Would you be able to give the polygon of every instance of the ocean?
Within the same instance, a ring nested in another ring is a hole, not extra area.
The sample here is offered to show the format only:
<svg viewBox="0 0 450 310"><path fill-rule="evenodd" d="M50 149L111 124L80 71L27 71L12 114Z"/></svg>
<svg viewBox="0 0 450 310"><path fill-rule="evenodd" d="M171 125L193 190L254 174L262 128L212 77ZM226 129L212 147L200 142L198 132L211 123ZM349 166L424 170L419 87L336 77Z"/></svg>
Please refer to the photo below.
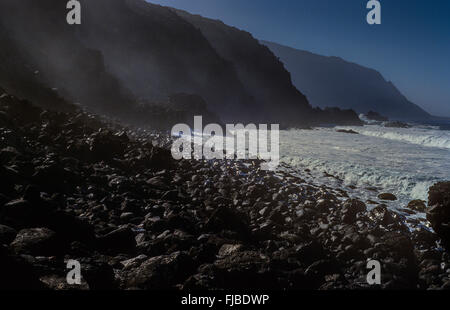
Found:
<svg viewBox="0 0 450 310"><path fill-rule="evenodd" d="M280 158L280 165L277 169L284 169L287 164L289 172L302 178L308 183L320 186L324 185L345 190L353 198L387 204L390 208L400 210L405 208L411 200L428 200L428 190L435 182L450 180L450 130L442 130L446 124L425 125L421 124L414 125L410 128L385 128L382 123L374 122L370 124L361 126L320 127L309 130L304 129L281 130L279 150ZM382 201L377 198L380 193L391 193L397 196L398 200L394 201ZM359 134L354 134L338 132L339 129L352 130ZM420 213L412 216L418 218L424 218L426 214ZM205 141L212 136L203 136ZM369 209L375 204L368 204ZM203 133L192 133L199 136Z"/></svg>
<svg viewBox="0 0 450 310"><path fill-rule="evenodd" d="M412 200L416 199L427 200L429 187L439 181L450 180L450 130L440 130L438 126L418 125L408 128L387 128L380 125L366 125L362 127L317 128L312 130L290 130L280 132L280 153L281 161L293 167L300 175L305 176L305 169L310 169L311 182L346 189L352 197L357 197L363 200L379 201L377 197L379 193L386 192L392 193L399 197L397 201L387 203L391 208L398 209L403 208ZM354 130L360 134L337 133L337 129Z"/></svg>

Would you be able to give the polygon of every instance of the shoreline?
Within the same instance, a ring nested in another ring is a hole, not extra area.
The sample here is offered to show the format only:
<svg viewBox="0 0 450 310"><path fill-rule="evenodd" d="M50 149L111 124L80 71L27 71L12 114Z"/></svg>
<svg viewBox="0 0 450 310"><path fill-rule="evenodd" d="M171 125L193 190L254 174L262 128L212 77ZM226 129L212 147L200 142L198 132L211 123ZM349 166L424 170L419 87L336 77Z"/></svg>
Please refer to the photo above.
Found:
<svg viewBox="0 0 450 310"><path fill-rule="evenodd" d="M1 190L0 229L1 289L145 289L274 289L278 290L315 289L437 289L450 287L450 260L448 252L436 246L439 236L424 229L411 232L399 214L381 205L369 211L365 203L347 196L346 190L308 184L301 176L285 174L279 179L276 172L259 170L260 161L174 161L169 150L156 146L169 143L166 136L142 134L84 113L68 114L46 111L11 96L2 96L0 100L1 150ZM68 258L81 262L82 285L68 285L66 279ZM374 259L381 263L381 285L367 285L367 261Z"/></svg>

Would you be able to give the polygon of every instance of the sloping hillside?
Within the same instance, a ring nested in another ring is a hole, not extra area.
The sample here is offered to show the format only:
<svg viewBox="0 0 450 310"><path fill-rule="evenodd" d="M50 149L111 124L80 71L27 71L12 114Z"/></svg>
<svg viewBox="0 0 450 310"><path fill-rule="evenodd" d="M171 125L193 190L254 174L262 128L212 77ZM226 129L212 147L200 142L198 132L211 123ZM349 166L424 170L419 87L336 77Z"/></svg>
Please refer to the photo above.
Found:
<svg viewBox="0 0 450 310"><path fill-rule="evenodd" d="M327 57L269 42L261 42L266 45L280 58L291 73L294 85L305 93L312 106L324 107L335 106L348 109L353 109L360 113L366 113L372 110L395 119L426 119L430 117L428 113L408 100L391 82L386 81L380 73L374 70L349 62L337 57Z"/></svg>
<svg viewBox="0 0 450 310"><path fill-rule="evenodd" d="M268 48L262 45L249 33L227 25L220 21L210 19L197 15L193 15L181 10L173 10L179 15L201 30L203 34L222 57L233 64L238 74L246 89L260 105L264 107L263 111L270 111L271 116L283 118L288 118L292 123L300 119L304 120L310 117L311 110L307 100L303 94L293 86L289 72L285 70L283 65Z"/></svg>
<svg viewBox="0 0 450 310"><path fill-rule="evenodd" d="M290 75L272 52L247 33L217 22L139 0L82 0L82 24L71 26L66 23L66 0L3 0L0 4L0 28L9 38L10 55L17 54L13 50L20 51L20 56L11 61L11 57L3 57L3 84L8 86L8 75L15 75L38 82L67 101L81 104L93 111L132 121L137 118L139 122L160 128L166 122L166 128L196 112L194 108L183 111L172 111L173 106L168 98L179 94L178 98L196 98L196 107L201 106L205 114L211 119L220 119L224 122L274 122L286 127L315 125L326 122L339 123L359 123L357 115L350 111L312 109L304 95L292 85ZM20 81L15 87L24 87Z"/></svg>

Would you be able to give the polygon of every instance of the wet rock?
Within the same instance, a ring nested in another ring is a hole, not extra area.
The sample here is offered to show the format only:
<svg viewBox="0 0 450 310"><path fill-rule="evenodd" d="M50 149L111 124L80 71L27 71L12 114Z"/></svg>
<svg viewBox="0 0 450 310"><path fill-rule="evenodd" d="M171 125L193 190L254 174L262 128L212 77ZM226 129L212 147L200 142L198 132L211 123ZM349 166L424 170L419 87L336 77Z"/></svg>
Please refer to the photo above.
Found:
<svg viewBox="0 0 450 310"><path fill-rule="evenodd" d="M434 185L429 189L429 193L428 202L429 207L427 210L427 217L436 233L448 243L450 240L450 182L441 182Z"/></svg>
<svg viewBox="0 0 450 310"><path fill-rule="evenodd" d="M37 255L48 256L60 254L63 250L63 246L62 242L58 239L55 232L49 229L45 228L31 228L29 229L24 229L18 232L17 236L11 244L11 248L13 248L16 253L24 254Z"/></svg>
<svg viewBox="0 0 450 310"><path fill-rule="evenodd" d="M162 177L154 177L148 180L147 179L147 184L152 186L156 188L162 189L166 189L167 188L167 184L166 183Z"/></svg>
<svg viewBox="0 0 450 310"><path fill-rule="evenodd" d="M359 134L359 133L353 130L352 130L339 129L335 131L341 133L354 134Z"/></svg>
<svg viewBox="0 0 450 310"><path fill-rule="evenodd" d="M147 260L149 258L145 255L139 255L139 256L129 259L120 262L122 263L124 271L125 270L129 270L134 269L140 266L143 262Z"/></svg>
<svg viewBox="0 0 450 310"><path fill-rule="evenodd" d="M218 257L225 257L233 254L241 250L243 246L240 244L224 244L220 249L218 255Z"/></svg>
<svg viewBox="0 0 450 310"><path fill-rule="evenodd" d="M394 213L390 211L386 205L382 204L381 204L372 209L369 214L369 218L377 223L381 224L382 225L388 225L396 223L398 223L397 218L396 220L397 216Z"/></svg>
<svg viewBox="0 0 450 310"><path fill-rule="evenodd" d="M51 275L45 275L40 277L39 279L48 289L53 290L61 291L76 290L76 291L81 290L88 290L89 288L88 284L82 279L81 285L75 284L71 285L67 283L67 280L65 276L57 275L58 274L55 274Z"/></svg>
<svg viewBox="0 0 450 310"><path fill-rule="evenodd" d="M426 202L422 200L414 200L409 202L407 208L408 208L415 211L420 212L426 212Z"/></svg>
<svg viewBox="0 0 450 310"><path fill-rule="evenodd" d="M127 222L128 222L135 217L134 213L130 212L125 212L120 215L120 217L121 221L126 223Z"/></svg>
<svg viewBox="0 0 450 310"><path fill-rule="evenodd" d="M388 193L382 193L378 195L378 198L382 200L394 201L398 199L397 198L394 194Z"/></svg>
<svg viewBox="0 0 450 310"><path fill-rule="evenodd" d="M269 265L270 261L268 257L256 251L240 251L221 259L216 260L213 266L209 271L211 276L215 278L214 286L220 288L226 289L247 288L249 287L262 289L265 288L273 287L274 283L277 283L277 274L270 270Z"/></svg>
<svg viewBox="0 0 450 310"><path fill-rule="evenodd" d="M343 219L344 223L350 224L354 222L356 218L357 213L366 211L366 206L362 201L355 199L348 199L344 204L342 210L343 215L344 215Z"/></svg>
<svg viewBox="0 0 450 310"><path fill-rule="evenodd" d="M320 199L319 201L318 199L316 206L316 210L322 213L327 212L328 212L329 209L334 207L335 205L335 203L333 201L325 199Z"/></svg>
<svg viewBox="0 0 450 310"><path fill-rule="evenodd" d="M138 267L127 273L126 278L126 285L131 288L146 289L164 289L172 288L177 284L182 283L193 270L195 266L192 260L185 254L181 252L175 252L175 253L153 257L145 261Z"/></svg>

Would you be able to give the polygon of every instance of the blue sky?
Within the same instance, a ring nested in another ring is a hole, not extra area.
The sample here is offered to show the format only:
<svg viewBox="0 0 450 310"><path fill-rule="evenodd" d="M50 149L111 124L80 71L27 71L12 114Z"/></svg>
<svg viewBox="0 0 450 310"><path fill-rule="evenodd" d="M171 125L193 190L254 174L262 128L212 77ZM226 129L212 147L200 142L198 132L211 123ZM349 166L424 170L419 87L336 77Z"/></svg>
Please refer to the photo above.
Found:
<svg viewBox="0 0 450 310"><path fill-rule="evenodd" d="M350 61L379 70L387 80L392 81L406 97L436 116L450 116L450 0L380 0L382 7L382 24L369 26L366 22L367 8L367 0L149 0L149 2L175 7L208 17L222 20L227 24L249 31L257 38L271 41L325 55L338 56Z"/></svg>

